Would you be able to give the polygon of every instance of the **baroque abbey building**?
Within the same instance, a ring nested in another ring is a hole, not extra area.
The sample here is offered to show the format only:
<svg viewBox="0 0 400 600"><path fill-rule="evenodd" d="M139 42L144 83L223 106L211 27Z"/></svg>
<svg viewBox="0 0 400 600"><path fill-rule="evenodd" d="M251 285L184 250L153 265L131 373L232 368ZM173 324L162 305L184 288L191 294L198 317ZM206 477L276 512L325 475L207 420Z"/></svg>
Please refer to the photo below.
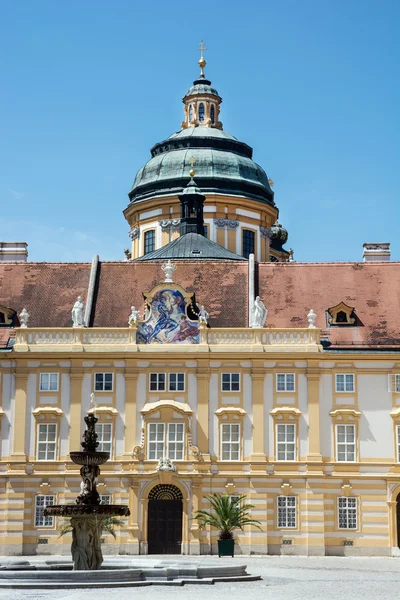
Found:
<svg viewBox="0 0 400 600"><path fill-rule="evenodd" d="M284 248L289 235L279 222L272 181L253 159L253 149L223 130L220 95L204 74L205 60L200 57L201 74L183 98L184 118L180 130L151 148L151 158L137 173L124 214L130 228L131 247L122 262L103 262L95 254L92 263L27 263L24 243L0 244L0 554L69 553L70 536L59 537L60 519L44 515L45 505L73 502L79 491L79 468L69 459L69 451L79 450L86 412L96 411L99 448L112 456L102 470L98 487L104 503L128 503L131 515L113 536L104 534L104 552L131 554L203 554L216 552L217 531L200 529L193 516L197 509L209 507L205 496L212 492L245 495L262 530L250 526L236 536L236 553L251 554L400 556L400 265L390 261L389 244L364 244L364 261L344 263L295 263L292 252Z"/></svg>

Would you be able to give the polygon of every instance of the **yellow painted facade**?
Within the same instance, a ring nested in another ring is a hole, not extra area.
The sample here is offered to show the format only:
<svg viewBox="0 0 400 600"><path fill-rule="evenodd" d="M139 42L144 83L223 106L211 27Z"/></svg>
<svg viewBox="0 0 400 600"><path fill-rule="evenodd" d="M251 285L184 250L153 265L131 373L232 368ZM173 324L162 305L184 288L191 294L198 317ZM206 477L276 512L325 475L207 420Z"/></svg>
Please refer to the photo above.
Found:
<svg viewBox="0 0 400 600"><path fill-rule="evenodd" d="M200 344L187 346L169 345L136 346L134 329L92 330L92 343L85 342L83 330L26 329L18 329L14 351L2 354L0 364L1 453L0 462L0 552L10 554L69 553L70 537L58 538L59 520L48 526L35 523L37 497L52 496L55 503L74 502L79 490L79 470L68 458L69 451L78 449L91 391L95 391L99 423L111 424L111 459L101 470L99 493L111 496L113 503L128 503L132 515L117 532L117 540L105 535L105 552L143 554L148 552L148 497L155 484L176 485L183 497L182 552L188 554L215 552L217 531L200 531L192 517L195 509L208 506L203 496L211 492L245 494L254 507L252 515L261 522L262 531L250 527L237 535L237 552L268 554L343 555L396 555L398 546L397 496L400 492L397 431L400 396L388 383L400 370L400 363L384 352L373 355L353 354L349 358L321 350L319 329L285 330L305 334L297 344L283 342L283 330L241 330L248 333L240 343L226 342L225 330L202 330ZM177 472L156 471L158 461L151 458L150 428L151 424L183 424L182 458L173 461ZM38 432L40 424L56 426L55 459L39 460ZM354 424L355 440L345 442L355 449L354 460L339 460L340 427ZM238 457L227 459L223 451L236 452L236 446L224 447L223 425L239 426ZM281 431L294 432L294 456L280 460L278 447ZM95 390L95 374L112 374L112 390ZM41 390L41 374L58 374L56 390ZM337 375L352 375L352 391L338 391ZM157 374L164 374L165 391L153 389L155 384ZM168 389L170 380L176 388L177 374L183 374L181 390ZM352 511L355 520L352 527L339 527ZM269 346L265 332L277 337L281 341ZM368 386L369 396L359 390ZM119 336L111 344L109 335ZM371 412L372 399L376 398L376 405Z"/></svg>

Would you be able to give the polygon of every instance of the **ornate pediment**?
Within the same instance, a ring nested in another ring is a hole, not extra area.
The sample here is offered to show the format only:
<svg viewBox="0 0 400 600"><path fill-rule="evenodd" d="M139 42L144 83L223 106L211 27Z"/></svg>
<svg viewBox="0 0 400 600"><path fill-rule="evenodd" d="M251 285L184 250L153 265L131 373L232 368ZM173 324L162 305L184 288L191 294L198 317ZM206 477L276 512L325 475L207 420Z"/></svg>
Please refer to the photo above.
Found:
<svg viewBox="0 0 400 600"><path fill-rule="evenodd" d="M144 294L146 309L143 321L138 323L137 338L137 344L164 344L168 343L179 344L198 344L200 340L198 312L194 294L186 291L178 284L165 282L158 285L149 292Z"/></svg>

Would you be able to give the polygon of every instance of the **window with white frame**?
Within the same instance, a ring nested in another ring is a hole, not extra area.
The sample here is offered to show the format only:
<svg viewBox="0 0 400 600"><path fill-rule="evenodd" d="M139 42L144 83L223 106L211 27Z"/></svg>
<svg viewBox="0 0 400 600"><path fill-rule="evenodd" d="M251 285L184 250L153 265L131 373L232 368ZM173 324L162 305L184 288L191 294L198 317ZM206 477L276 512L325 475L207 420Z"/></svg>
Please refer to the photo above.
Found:
<svg viewBox="0 0 400 600"><path fill-rule="evenodd" d="M103 452L109 452L111 457L112 451L112 423L104 423L98 422L95 427L97 436L97 441L99 444L96 451Z"/></svg>
<svg viewBox="0 0 400 600"><path fill-rule="evenodd" d="M55 460L56 458L57 429L57 424L53 423L42 423L38 425L37 438L37 460Z"/></svg>
<svg viewBox="0 0 400 600"><path fill-rule="evenodd" d="M168 428L167 457L173 460L183 460L184 456L184 423L169 423Z"/></svg>
<svg viewBox="0 0 400 600"><path fill-rule="evenodd" d="M164 373L150 373L149 388L150 391L165 391L166 389L166 374Z"/></svg>
<svg viewBox="0 0 400 600"><path fill-rule="evenodd" d="M100 498L100 501L102 505L110 505L111 503L111 495L109 494L99 494Z"/></svg>
<svg viewBox="0 0 400 600"><path fill-rule="evenodd" d="M148 460L157 460L164 457L168 457L172 460L184 460L184 423L148 423Z"/></svg>
<svg viewBox="0 0 400 600"><path fill-rule="evenodd" d="M395 393L400 393L400 374L395 374L394 379L394 389Z"/></svg>
<svg viewBox="0 0 400 600"><path fill-rule="evenodd" d="M354 374L350 373L337 373L335 377L336 385L336 392L354 392Z"/></svg>
<svg viewBox="0 0 400 600"><path fill-rule="evenodd" d="M397 446L397 461L400 462L400 425L397 425L396 428Z"/></svg>
<svg viewBox="0 0 400 600"><path fill-rule="evenodd" d="M40 373L40 388L39 386L40 391L58 391L59 385L59 373Z"/></svg>
<svg viewBox="0 0 400 600"><path fill-rule="evenodd" d="M222 391L227 392L236 391L240 391L240 373L223 373L221 381L222 383L221 387Z"/></svg>
<svg viewBox="0 0 400 600"><path fill-rule="evenodd" d="M55 495L37 495L35 499L35 527L54 527L54 516L44 516L44 509L46 506L50 506L54 505L55 501Z"/></svg>
<svg viewBox="0 0 400 600"><path fill-rule="evenodd" d="M296 528L296 496L278 496L277 501L277 524L278 528Z"/></svg>
<svg viewBox="0 0 400 600"><path fill-rule="evenodd" d="M276 373L276 392L295 392L295 373Z"/></svg>
<svg viewBox="0 0 400 600"><path fill-rule="evenodd" d="M348 461L355 461L356 455L355 425L349 424L344 424L342 425L336 425L336 435L337 457L337 461L347 462Z"/></svg>
<svg viewBox="0 0 400 600"><path fill-rule="evenodd" d="M276 456L278 461L292 461L296 460L296 424L276 424L276 441L277 445L276 450Z"/></svg>
<svg viewBox="0 0 400 600"><path fill-rule="evenodd" d="M113 391L113 372L99 372L94 374L95 391Z"/></svg>
<svg viewBox="0 0 400 600"><path fill-rule="evenodd" d="M338 525L339 529L357 529L357 498L351 497L338 497Z"/></svg>
<svg viewBox="0 0 400 600"><path fill-rule="evenodd" d="M221 459L229 461L240 460L240 424L236 423L223 423L221 426Z"/></svg>
<svg viewBox="0 0 400 600"><path fill-rule="evenodd" d="M168 386L169 391L185 391L185 374L183 373L169 373Z"/></svg>

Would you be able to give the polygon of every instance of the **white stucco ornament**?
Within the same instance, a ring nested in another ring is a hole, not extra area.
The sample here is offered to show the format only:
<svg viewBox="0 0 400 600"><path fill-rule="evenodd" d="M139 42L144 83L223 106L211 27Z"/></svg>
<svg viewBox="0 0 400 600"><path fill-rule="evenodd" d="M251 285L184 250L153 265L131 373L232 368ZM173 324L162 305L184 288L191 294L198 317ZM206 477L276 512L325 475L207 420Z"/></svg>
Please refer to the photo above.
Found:
<svg viewBox="0 0 400 600"><path fill-rule="evenodd" d="M209 324L208 323L209 318L209 314L205 309L204 304L200 306L199 315L199 323Z"/></svg>
<svg viewBox="0 0 400 600"><path fill-rule="evenodd" d="M74 305L72 309L72 315L73 327L84 327L84 304L81 296L78 296L77 300Z"/></svg>
<svg viewBox="0 0 400 600"><path fill-rule="evenodd" d="M267 316L268 315L268 311L259 296L257 296L254 301L252 309L252 321L251 328L260 328L264 327Z"/></svg>
<svg viewBox="0 0 400 600"><path fill-rule="evenodd" d="M28 320L30 316L26 308L23 308L23 309L19 315L19 319L21 324L20 327L23 328L27 328L28 324Z"/></svg>
<svg viewBox="0 0 400 600"><path fill-rule="evenodd" d="M308 321L309 325L308 327L311 328L316 328L315 324L317 316L313 309L310 309L310 310L307 316Z"/></svg>
<svg viewBox="0 0 400 600"><path fill-rule="evenodd" d="M163 457L159 459L156 471L160 472L165 471L176 472L176 468L171 459L167 457Z"/></svg>
<svg viewBox="0 0 400 600"><path fill-rule="evenodd" d="M165 278L164 282L167 283L172 283L173 281L173 274L176 269L176 265L171 262L171 260L167 260L169 261L161 266L163 267L161 267L165 274Z"/></svg>
<svg viewBox="0 0 400 600"><path fill-rule="evenodd" d="M131 314L129 315L128 322L129 327L133 327L136 324L139 317L139 312L140 311L136 310L135 306L131 306Z"/></svg>

